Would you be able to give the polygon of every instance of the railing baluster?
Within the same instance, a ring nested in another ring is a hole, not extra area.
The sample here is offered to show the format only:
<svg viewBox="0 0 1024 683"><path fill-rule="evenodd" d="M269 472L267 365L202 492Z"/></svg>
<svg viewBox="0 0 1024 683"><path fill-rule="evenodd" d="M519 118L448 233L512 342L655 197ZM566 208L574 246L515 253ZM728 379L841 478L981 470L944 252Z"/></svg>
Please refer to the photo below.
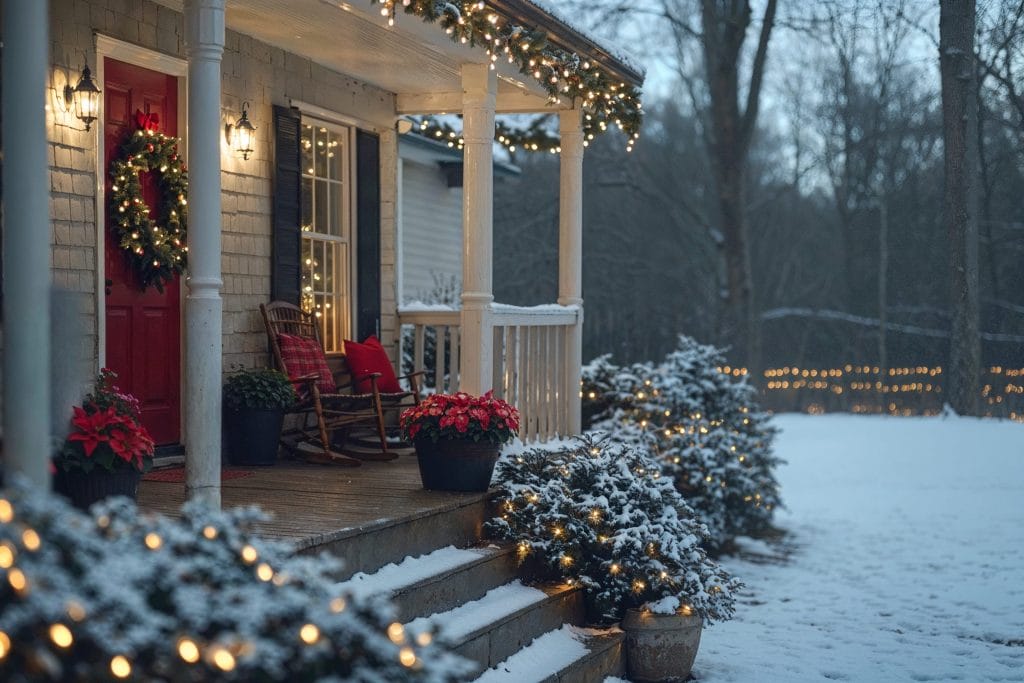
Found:
<svg viewBox="0 0 1024 683"><path fill-rule="evenodd" d="M493 345L492 350L492 389L493 395L497 398L504 399L505 395L503 384L503 347L505 326L495 324L493 327L492 332Z"/></svg>
<svg viewBox="0 0 1024 683"><path fill-rule="evenodd" d="M461 347L461 338L460 336L461 328L457 326L448 327L449 331L450 359L449 376L449 392L455 392L459 391L459 370Z"/></svg>
<svg viewBox="0 0 1024 683"><path fill-rule="evenodd" d="M424 371L425 326L422 324L416 324L414 328L414 341L413 345L414 367L414 372Z"/></svg>
<svg viewBox="0 0 1024 683"><path fill-rule="evenodd" d="M435 386L439 393L446 392L445 381L445 341L447 326L435 326Z"/></svg>

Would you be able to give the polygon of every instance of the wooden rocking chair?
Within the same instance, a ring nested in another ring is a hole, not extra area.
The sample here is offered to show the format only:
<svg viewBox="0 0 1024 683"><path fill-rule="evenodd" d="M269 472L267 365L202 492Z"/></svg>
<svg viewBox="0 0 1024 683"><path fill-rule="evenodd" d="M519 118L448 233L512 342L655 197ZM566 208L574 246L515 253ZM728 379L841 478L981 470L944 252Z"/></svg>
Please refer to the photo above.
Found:
<svg viewBox="0 0 1024 683"><path fill-rule="evenodd" d="M400 378L409 380L412 391L399 393L380 393L377 382L380 372L358 377L353 377L343 356L340 360L343 368L333 373L329 370L315 317L286 301L259 305L277 368L287 375L295 386L299 401L290 412L301 415L300 425L282 435L282 445L311 462L349 466L360 466L363 460L393 460L398 454L389 451L384 417L385 411L396 411L419 403L418 373ZM358 458L332 451L332 437L338 432L344 440L351 427L365 424L375 430L380 442L380 451L376 453L359 453ZM370 393L355 393L355 388L360 380L370 380ZM307 440L320 444L322 451L311 452L305 445ZM315 416L315 424L310 424L310 415Z"/></svg>

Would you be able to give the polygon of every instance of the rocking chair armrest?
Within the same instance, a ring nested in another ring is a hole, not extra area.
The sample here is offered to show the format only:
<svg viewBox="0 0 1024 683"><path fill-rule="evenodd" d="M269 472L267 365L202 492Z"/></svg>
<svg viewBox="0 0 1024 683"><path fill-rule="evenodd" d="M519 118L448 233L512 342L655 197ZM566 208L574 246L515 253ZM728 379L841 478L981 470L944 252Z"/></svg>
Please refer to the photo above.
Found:
<svg viewBox="0 0 1024 683"><path fill-rule="evenodd" d="M357 375L353 373L352 375L353 381L360 381L366 379L374 380L380 378L383 374L379 372L371 372Z"/></svg>
<svg viewBox="0 0 1024 683"><path fill-rule="evenodd" d="M426 377L427 375L426 371L420 370L422 371L417 371L404 375L398 377L399 380L404 379L411 379L415 377Z"/></svg>
<svg viewBox="0 0 1024 683"><path fill-rule="evenodd" d="M314 372L309 374L300 376L289 380L290 383L295 384L305 384L313 382L314 383L319 379L320 375Z"/></svg>

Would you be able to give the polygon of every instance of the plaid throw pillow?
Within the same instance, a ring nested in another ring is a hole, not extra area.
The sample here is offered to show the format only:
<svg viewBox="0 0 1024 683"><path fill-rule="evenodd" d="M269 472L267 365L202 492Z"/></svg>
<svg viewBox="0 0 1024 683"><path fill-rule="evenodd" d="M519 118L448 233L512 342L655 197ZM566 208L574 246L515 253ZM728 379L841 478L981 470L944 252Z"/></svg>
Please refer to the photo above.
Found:
<svg viewBox="0 0 1024 683"><path fill-rule="evenodd" d="M278 343L286 373L290 379L295 379L315 373L319 375L316 385L321 394L330 394L338 391L332 374L328 368L323 350L315 339L286 334L278 334ZM295 389L302 399L309 395L308 384L298 384Z"/></svg>

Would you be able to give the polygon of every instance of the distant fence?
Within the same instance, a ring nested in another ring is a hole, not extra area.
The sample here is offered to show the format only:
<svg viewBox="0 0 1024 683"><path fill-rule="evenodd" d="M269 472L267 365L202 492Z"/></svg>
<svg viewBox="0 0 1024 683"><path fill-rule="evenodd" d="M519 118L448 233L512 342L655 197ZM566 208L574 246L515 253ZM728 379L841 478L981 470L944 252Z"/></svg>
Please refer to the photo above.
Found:
<svg viewBox="0 0 1024 683"><path fill-rule="evenodd" d="M763 407L776 412L806 412L810 413L843 412L901 415L928 415L941 413L945 401L945 375L941 367L917 366L882 369L876 366L862 365L847 365L837 368L812 368L789 366L765 369L761 389ZM1024 422L1024 368L1009 368L994 366L985 369L981 384L982 414L991 417L1002 417ZM736 375L746 375L745 369L726 367L721 371Z"/></svg>

